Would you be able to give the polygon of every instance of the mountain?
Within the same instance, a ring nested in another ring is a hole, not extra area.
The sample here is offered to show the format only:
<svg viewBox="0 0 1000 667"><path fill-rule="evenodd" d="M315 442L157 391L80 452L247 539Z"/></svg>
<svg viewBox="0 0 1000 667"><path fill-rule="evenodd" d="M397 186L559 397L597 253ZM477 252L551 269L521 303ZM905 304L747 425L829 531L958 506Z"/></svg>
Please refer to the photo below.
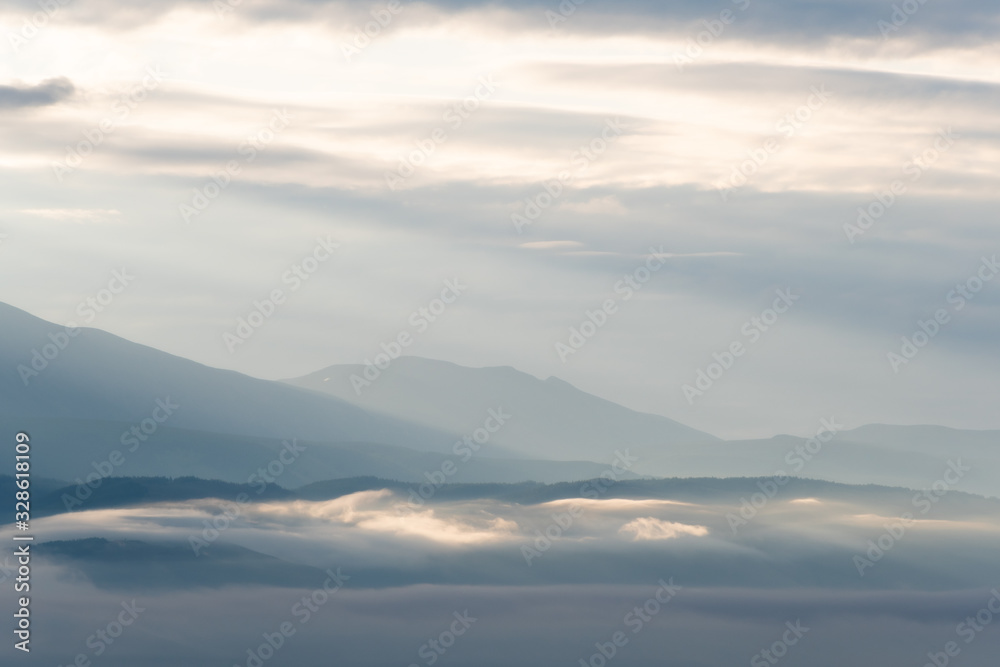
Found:
<svg viewBox="0 0 1000 667"><path fill-rule="evenodd" d="M1000 431L969 431L936 426L868 425L857 429L841 431L825 443L788 435L775 436L769 439L707 443L697 446L678 446L669 454L665 463L680 476L714 476L718 477L772 475L781 472L791 475L854 484L877 484L923 489L946 483L950 489L1000 498ZM953 463L962 473L950 472Z"/></svg>
<svg viewBox="0 0 1000 667"><path fill-rule="evenodd" d="M291 488L326 480L360 476L370 476L410 483L422 483L446 470L448 482L512 482L525 481L550 482L593 478L601 474L609 465L582 461L558 462L508 458L498 459L481 456L465 457L435 452L424 452L394 445L359 442L321 442L306 440L286 440L162 427L132 451L120 443L129 435L129 424L86 420L24 418L17 421L18 428L27 431L38 445L33 451L32 461L36 469L53 478L84 481L89 475L197 477L233 483L259 484L262 478L257 471L270 469L267 475L281 485ZM635 476L625 473L623 479Z"/></svg>
<svg viewBox="0 0 1000 667"><path fill-rule="evenodd" d="M471 435L488 419L490 410L502 411L510 416L500 429L490 436L488 447L502 446L523 456L556 460L611 461L616 449L628 448L639 460L635 470L648 474L670 474L669 469L657 463L677 445L719 442L718 438L661 416L637 412L582 391L555 377L542 380L509 367L469 368L447 362L415 357L399 357L369 386L362 386L359 394L352 383L352 376L364 378L365 367L357 365L336 365L303 377L285 381L292 385L324 393L365 409L426 426L434 426L453 432Z"/></svg>
<svg viewBox="0 0 1000 667"><path fill-rule="evenodd" d="M118 477L107 480L80 509L120 508L209 499L231 501L244 493L252 503L290 502L297 500L323 502L367 491L390 490L405 500L413 484L371 476L351 477L313 483L294 489L286 489L275 483L265 486L229 483L190 476L181 478L149 477ZM761 491L761 485L768 485L769 477L692 478L624 479L606 487L600 497L607 499L677 501L681 503L730 505L738 508L743 500ZM585 498L584 490L598 488L600 477L572 482L448 483L440 486L428 501L428 507L480 500L490 500L525 506ZM841 503L851 503L891 512L907 506L914 496L913 489L870 484L852 485L802 477L791 479L773 495L776 503L805 498ZM1000 513L1000 499L955 490L943 496L934 508L935 518L962 520L977 518L996 520ZM47 479L45 491L37 495L36 518L67 513L59 498L74 492L75 486ZM0 491L13 493L15 486L13 477L0 475Z"/></svg>
<svg viewBox="0 0 1000 667"><path fill-rule="evenodd" d="M144 346L99 330L80 328L71 337L64 328L0 303L0 424L6 432L28 431L35 443L32 459L40 476L81 481L93 474L198 476L243 484L259 468L273 462L291 441L305 449L292 465L282 465L281 484L295 486L328 479L367 475L420 483L451 460L458 465L448 481L493 482L572 480L597 476L609 465L578 460L561 464L518 458L495 442L467 461L453 452L462 434L368 411L331 395L209 367Z"/></svg>
<svg viewBox="0 0 1000 667"><path fill-rule="evenodd" d="M297 380L274 382L205 366L92 329L78 329L72 337L61 327L0 303L0 426L9 433L27 429L35 443L33 458L37 475L71 482L99 474L185 477L189 475L245 484L257 470L274 462L292 441L303 450L280 467L279 484L291 488L332 479L367 476L421 483L455 463L447 482L562 482L599 476L622 449L638 460L628 473L668 477L736 477L784 474L854 484L878 484L924 489L942 480L952 462L967 468L952 489L1000 497L1000 431L966 431L934 426L871 425L839 433L807 458L808 439L785 435L759 440L723 441L660 416L640 413L586 393L554 377L542 380L508 367L474 368L414 357L399 357L357 396L350 376L365 373L362 366L334 366Z"/></svg>
<svg viewBox="0 0 1000 667"><path fill-rule="evenodd" d="M0 304L0 420L14 429L23 418L86 419L135 425L154 415L165 416L162 425L199 431L276 438L297 438L331 442L373 442L444 451L452 447L452 434L369 412L335 398L289 386L207 366L131 342L97 329L81 328L70 338L63 328L5 304ZM159 401L166 405L168 399L177 409L157 409Z"/></svg>

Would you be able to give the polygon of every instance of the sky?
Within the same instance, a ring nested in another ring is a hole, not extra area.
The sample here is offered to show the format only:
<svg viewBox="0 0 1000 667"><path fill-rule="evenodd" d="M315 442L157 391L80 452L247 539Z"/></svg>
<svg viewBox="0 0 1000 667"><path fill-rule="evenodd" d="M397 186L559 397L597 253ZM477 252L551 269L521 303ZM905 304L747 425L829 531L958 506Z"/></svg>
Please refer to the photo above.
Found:
<svg viewBox="0 0 1000 667"><path fill-rule="evenodd" d="M985 2L637 2L258 2L25 2L4 2L0 17L0 300L59 324L91 326L203 363L270 379L298 377L329 365L370 361L406 333L400 352L475 366L512 366L541 378L556 376L592 393L726 438L810 435L824 416L854 427L869 423L932 423L971 429L1000 429L997 411L998 240L993 172L1000 148L995 121L1000 103L997 5Z"/></svg>

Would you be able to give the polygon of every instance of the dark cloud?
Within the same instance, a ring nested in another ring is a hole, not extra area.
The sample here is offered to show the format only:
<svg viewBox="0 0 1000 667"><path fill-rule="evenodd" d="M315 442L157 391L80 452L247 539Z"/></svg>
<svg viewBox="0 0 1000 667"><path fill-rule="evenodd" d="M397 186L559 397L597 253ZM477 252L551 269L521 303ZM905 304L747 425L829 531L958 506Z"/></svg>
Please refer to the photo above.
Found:
<svg viewBox="0 0 1000 667"><path fill-rule="evenodd" d="M913 13L895 12L904 3L881 2L874 3L861 0L825 1L736 0L707 3L691 0L659 4L645 0L591 0L581 4L569 3L575 11L560 13L560 0L516 0L498 3L488 0L432 0L420 4L404 2L411 24L438 22L441 14L464 14L485 10L490 11L490 28L594 34L696 34L705 28L704 21L717 21L722 11L730 10L736 17L718 38L804 44L852 38L911 41L925 47L945 46L958 40L967 45L993 40L998 28L997 6L980 0L957 0L949 4L912 2ZM370 19L369 10L380 8L385 3L353 3L340 0L298 0L291 2L265 0L226 5L226 12L246 22L320 21L350 26ZM160 3L81 0L66 9L64 19L130 28L137 27L179 6L216 14L219 9L208 0L176 0ZM38 9L33 3L23 0L17 3L26 12ZM495 10L507 11L506 17Z"/></svg>
<svg viewBox="0 0 1000 667"><path fill-rule="evenodd" d="M73 95L76 89L72 82L68 78L62 77L45 80L35 86L18 84L10 85L0 85L0 108L21 108L45 106L49 106L60 103Z"/></svg>

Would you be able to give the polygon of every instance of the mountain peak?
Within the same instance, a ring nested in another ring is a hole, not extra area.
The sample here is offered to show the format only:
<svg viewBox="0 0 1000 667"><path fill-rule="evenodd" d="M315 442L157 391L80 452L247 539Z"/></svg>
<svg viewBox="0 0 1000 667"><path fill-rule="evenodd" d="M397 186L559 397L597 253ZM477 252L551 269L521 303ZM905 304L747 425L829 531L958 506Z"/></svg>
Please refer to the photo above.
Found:
<svg viewBox="0 0 1000 667"><path fill-rule="evenodd" d="M365 367L356 364L332 366L320 372L288 381L294 385L329 394L370 410L427 425L435 424L457 433L471 434L482 427L492 411L502 411L510 415L509 421L491 433L489 442L520 455L562 460L612 460L618 447L633 447L644 456L650 473L661 469L664 455L672 444L717 441L714 436L690 428L662 416L637 412L583 391L557 377L539 378L509 366L470 368L450 362L417 357L400 357L368 384L359 385L356 379Z"/></svg>

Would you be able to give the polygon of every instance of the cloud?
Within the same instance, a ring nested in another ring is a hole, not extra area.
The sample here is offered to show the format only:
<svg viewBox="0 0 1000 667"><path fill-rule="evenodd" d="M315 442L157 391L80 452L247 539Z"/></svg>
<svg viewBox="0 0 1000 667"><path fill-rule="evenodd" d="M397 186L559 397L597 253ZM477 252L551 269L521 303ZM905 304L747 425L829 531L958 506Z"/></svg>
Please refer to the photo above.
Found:
<svg viewBox="0 0 1000 667"><path fill-rule="evenodd" d="M701 526L690 525L661 520L654 517L644 517L635 519L626 524L618 531L622 534L631 534L633 540L663 540L672 539L684 535L688 535L701 537L709 534L708 528Z"/></svg>
<svg viewBox="0 0 1000 667"><path fill-rule="evenodd" d="M613 195L609 195L601 198L595 198L585 202L566 202L559 207L570 212L588 215L606 215L621 216L625 215L629 212L622 204L618 197Z"/></svg>
<svg viewBox="0 0 1000 667"><path fill-rule="evenodd" d="M697 0L662 3L632 0L611 3L592 2L570 5L574 11L559 11L567 5L551 0L514 0L500 4L487 0L431 0L421 3L406 4L397 22L420 26L439 24L458 19L481 24L480 30L499 32L527 31L546 34L694 36L709 23L718 23L720 14L728 8L735 16L716 41L753 40L761 43L814 45L829 44L867 38L873 42L882 42L884 36L913 45L940 46L950 40L961 39L969 43L985 43L995 34L998 13L995 5L981 0L954 0L950 4L920 3L918 10L893 22L893 5L856 0L830 0L790 3L779 0L735 0L708 6ZM340 0L260 0L227 5L229 22L247 25L303 23L327 23L333 26L362 25L371 19L367 8ZM101 23L119 30L139 29L171 14L218 19L215 7L195 0L171 0L155 3L113 3L108 0L90 0L73 4L59 16L62 21L83 24ZM26 0L15 1L24 13L38 8ZM880 21L893 26L884 30Z"/></svg>
<svg viewBox="0 0 1000 667"><path fill-rule="evenodd" d="M49 106L57 104L67 99L73 95L76 89L72 82L68 78L60 77L46 80L34 85L15 84L9 85L0 85L0 108L19 108Z"/></svg>
<svg viewBox="0 0 1000 667"><path fill-rule="evenodd" d="M253 507L252 513L285 525L297 523L304 517L321 521L323 525L338 524L366 532L383 534L404 539L416 538L444 545L480 545L513 538L518 528L517 523L485 512L458 517L442 514L430 509L400 511L402 505L398 504L391 491L383 490L360 492L329 501L317 503L303 502L267 504Z"/></svg>
<svg viewBox="0 0 1000 667"><path fill-rule="evenodd" d="M119 222L120 211L113 209L24 209L17 212L25 215L58 222L76 222L80 223L99 222Z"/></svg>
<svg viewBox="0 0 1000 667"><path fill-rule="evenodd" d="M357 574L356 586L382 586L392 583L465 583L519 585L530 583L637 583L671 573L693 585L748 587L806 586L873 590L905 587L931 591L977 584L990 579L990 563L980 555L996 549L1000 536L994 501L968 497L939 505L894 537L890 556L860 578L852 557L864 553L905 510L911 494L903 489L870 488L857 498L860 487L830 487L805 480L800 484L816 492L793 495L821 500L809 503L772 500L734 534L731 523L741 510L739 498L710 496L697 503L651 498L567 498L536 504L521 504L486 497L435 503L411 510L404 497L385 490L364 491L329 501L269 502L244 506L217 536L219 544L232 544L321 570L336 563ZM220 501L206 500L110 510L85 511L39 519L39 528L50 539L77 539L90 536L185 544L219 521ZM540 550L529 566L524 560L522 546ZM748 479L746 494L756 486Z"/></svg>
<svg viewBox="0 0 1000 667"><path fill-rule="evenodd" d="M521 243L520 247L530 249L553 249L578 247L582 245L580 242L574 241L540 241L536 242Z"/></svg>
<svg viewBox="0 0 1000 667"><path fill-rule="evenodd" d="M901 376L886 375L885 354L936 310L994 242L992 168L1000 155L1000 136L992 126L1000 101L994 66L998 49L977 39L997 27L997 7L982 2L926 3L884 42L875 24L893 13L890 3L755 1L682 72L672 60L716 13L737 3L586 2L553 29L545 17L559 2L410 2L351 64L341 52L372 9L355 3L246 0L221 20L209 2L118 3L82 0L68 4L25 48L48 53L3 90L23 104L62 75L88 93L33 113L9 113L0 130L0 168L8 193L1 299L54 319L68 307L64 288L132 256L150 272L142 306L110 313L101 328L203 363L272 378L304 374L331 363L358 363L375 352L378 340L398 330L444 272L474 279L475 289L419 343L419 354L473 366L509 364L539 377L558 376L593 394L729 437L756 437L800 430L822 407L845 415L849 423L934 421L971 429L996 427L989 382L999 369L989 350L1000 307L994 281ZM313 280L255 342L259 354L230 355L215 339L190 332L217 328L270 284L260 268L294 259L296 243L330 231L352 242L336 268ZM695 408L678 388L729 344L778 286L802 291L800 306ZM563 364L551 345L603 300L648 247L662 244L670 255L667 266L570 362ZM275 107L289 108L294 124L241 171L186 235L177 232L177 206L208 185ZM161 63L170 81L129 113L61 187L53 190L51 165L97 130L146 63ZM961 137L855 245L842 230L932 144L939 128L952 125ZM808 101L811 86L826 84L833 96L725 202L716 190L776 133L776 123ZM112 210L129 222L112 244L91 234L87 225L64 225L57 241L20 210ZM509 219L565 169L575 178L522 236ZM384 177L441 126L449 136L399 190L389 191ZM454 129L442 116L487 73L496 73L497 93ZM597 137L606 118L620 116L626 133L584 171L572 157ZM38 9L33 0L20 0L3 14L15 25ZM201 269L181 271L172 258L195 253ZM25 270L47 278L27 285L16 280Z"/></svg>

